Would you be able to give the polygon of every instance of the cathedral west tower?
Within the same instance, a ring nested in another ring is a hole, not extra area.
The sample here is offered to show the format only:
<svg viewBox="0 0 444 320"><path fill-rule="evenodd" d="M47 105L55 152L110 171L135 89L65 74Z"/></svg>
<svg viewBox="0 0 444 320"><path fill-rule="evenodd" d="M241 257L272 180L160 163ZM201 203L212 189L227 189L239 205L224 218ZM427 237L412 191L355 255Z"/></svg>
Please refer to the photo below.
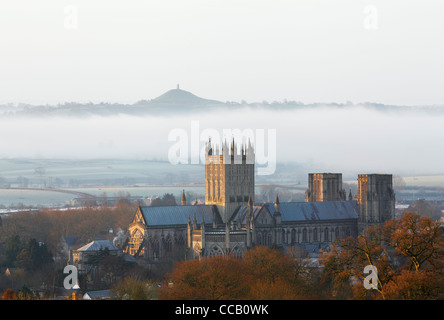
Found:
<svg viewBox="0 0 444 320"><path fill-rule="evenodd" d="M306 202L312 202L335 201L341 201L346 200L346 195L345 190L342 189L342 173L310 173L308 177L308 189L306 192Z"/></svg>
<svg viewBox="0 0 444 320"><path fill-rule="evenodd" d="M366 228L372 225L381 224L395 217L395 194L393 188L392 174L358 174L358 192L356 197L359 207L358 229L360 233Z"/></svg>

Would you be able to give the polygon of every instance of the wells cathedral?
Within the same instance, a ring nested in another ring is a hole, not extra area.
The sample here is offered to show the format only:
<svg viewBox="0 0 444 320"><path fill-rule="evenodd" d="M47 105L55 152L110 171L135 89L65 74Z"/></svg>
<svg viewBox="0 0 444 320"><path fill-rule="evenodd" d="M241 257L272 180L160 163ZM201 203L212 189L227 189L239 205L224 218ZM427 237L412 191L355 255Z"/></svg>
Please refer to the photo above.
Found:
<svg viewBox="0 0 444 320"><path fill-rule="evenodd" d="M240 151L234 141L229 148L225 142L220 150L211 145L211 141L206 145L205 162L205 204L188 204L183 191L181 205L173 206L142 206L137 209L135 216L128 229L128 238L124 251L132 255L155 261L175 252L177 257L189 259L218 255L233 254L239 257L249 248L260 245L286 248L297 247L310 252L317 252L321 249L326 249L337 239L349 236L357 236L359 232L372 225L379 224L394 218L395 206L395 196L392 183L392 175L382 174L358 174L357 195L347 194L342 188L342 173L309 173L308 178L308 185L305 202L280 202L277 194L274 202L266 203L254 203L255 181L254 150L250 143L241 146Z"/></svg>

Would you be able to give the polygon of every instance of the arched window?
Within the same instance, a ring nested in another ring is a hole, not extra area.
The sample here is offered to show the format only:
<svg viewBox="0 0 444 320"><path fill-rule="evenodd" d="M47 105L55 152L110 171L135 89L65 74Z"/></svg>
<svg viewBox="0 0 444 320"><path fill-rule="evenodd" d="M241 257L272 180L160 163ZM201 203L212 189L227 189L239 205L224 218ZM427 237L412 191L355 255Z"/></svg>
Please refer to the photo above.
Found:
<svg viewBox="0 0 444 320"><path fill-rule="evenodd" d="M286 243L286 239L284 238L286 238L286 234L285 230L282 230L281 235L281 240L282 244Z"/></svg>
<svg viewBox="0 0 444 320"><path fill-rule="evenodd" d="M170 252L172 249L172 241L170 236L169 235L164 239L163 240L163 247L165 251L166 252Z"/></svg>
<svg viewBox="0 0 444 320"><path fill-rule="evenodd" d="M302 241L303 243L307 242L307 231L305 227L302 232Z"/></svg>
<svg viewBox="0 0 444 320"><path fill-rule="evenodd" d="M210 250L208 255L211 257L221 255L225 254L224 253L223 251L219 246L215 245L213 246L212 246Z"/></svg>
<svg viewBox="0 0 444 320"><path fill-rule="evenodd" d="M160 247L158 239L154 239L153 243L152 244L152 250L153 256L151 257L155 258L159 258L159 253L160 253L159 251Z"/></svg>
<svg viewBox="0 0 444 320"><path fill-rule="evenodd" d="M183 235L180 235L177 241L177 245L179 246L183 246L185 245L185 241Z"/></svg>
<svg viewBox="0 0 444 320"><path fill-rule="evenodd" d="M243 252L240 247L236 245L232 250L232 252L236 258L242 258Z"/></svg>
<svg viewBox="0 0 444 320"><path fill-rule="evenodd" d="M142 250L138 253L141 255L143 254L143 250L140 247L143 241L143 236L142 232L138 229L136 229L133 233L131 237L131 240L130 247L131 245L130 254L135 255L140 248Z"/></svg>
<svg viewBox="0 0 444 320"><path fill-rule="evenodd" d="M329 236L329 231L327 226L324 230L324 242L326 242L330 241Z"/></svg>
<svg viewBox="0 0 444 320"><path fill-rule="evenodd" d="M313 241L316 241L317 243L318 239L318 235L317 228L314 228L313 231Z"/></svg>
<svg viewBox="0 0 444 320"><path fill-rule="evenodd" d="M291 244L293 245L296 241L296 233L295 229L292 229L291 232Z"/></svg>

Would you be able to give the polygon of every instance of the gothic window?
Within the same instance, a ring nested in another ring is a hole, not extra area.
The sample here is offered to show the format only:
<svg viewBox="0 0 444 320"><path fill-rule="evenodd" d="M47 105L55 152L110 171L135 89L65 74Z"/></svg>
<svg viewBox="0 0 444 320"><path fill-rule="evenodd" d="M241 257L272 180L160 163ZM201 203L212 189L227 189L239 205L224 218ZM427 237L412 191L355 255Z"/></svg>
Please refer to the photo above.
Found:
<svg viewBox="0 0 444 320"><path fill-rule="evenodd" d="M316 241L317 243L318 239L318 235L317 228L314 228L313 231L313 241Z"/></svg>
<svg viewBox="0 0 444 320"><path fill-rule="evenodd" d="M211 257L221 255L225 254L224 253L223 251L219 246L215 245L213 246L212 246L210 250L208 255Z"/></svg>
<svg viewBox="0 0 444 320"><path fill-rule="evenodd" d="M183 235L180 235L177 241L177 245L179 246L183 246L185 245L185 241Z"/></svg>
<svg viewBox="0 0 444 320"><path fill-rule="evenodd" d="M286 239L284 238L286 238L286 234L285 230L282 230L281 235L281 241L283 244L286 243Z"/></svg>
<svg viewBox="0 0 444 320"><path fill-rule="evenodd" d="M307 230L304 228L302 232L302 241L303 243L307 242Z"/></svg>
<svg viewBox="0 0 444 320"><path fill-rule="evenodd" d="M266 244L267 246L271 246L272 244L272 235L270 231L267 235L267 240Z"/></svg>
<svg viewBox="0 0 444 320"><path fill-rule="evenodd" d="M327 242L329 241L329 232L328 228L325 228L324 233L324 241Z"/></svg>
<svg viewBox="0 0 444 320"><path fill-rule="evenodd" d="M202 251L201 244L202 243L198 242L193 244L193 249L196 255L200 257Z"/></svg>
<svg viewBox="0 0 444 320"><path fill-rule="evenodd" d="M296 241L296 233L295 229L292 229L291 232L291 244L293 245Z"/></svg>
<svg viewBox="0 0 444 320"><path fill-rule="evenodd" d="M339 229L337 226L335 229L335 239L338 239L339 237Z"/></svg>
<svg viewBox="0 0 444 320"><path fill-rule="evenodd" d="M155 239L152 244L152 248L153 258L159 258L160 248L159 242L158 239Z"/></svg>
<svg viewBox="0 0 444 320"><path fill-rule="evenodd" d="M232 252L236 258L242 258L243 253L240 247L239 246L235 246L232 251Z"/></svg>
<svg viewBox="0 0 444 320"><path fill-rule="evenodd" d="M263 244L262 241L262 236L261 232L258 232L257 237L258 245L262 245Z"/></svg>
<svg viewBox="0 0 444 320"><path fill-rule="evenodd" d="M172 249L172 244L171 237L168 235L166 239L163 240L163 246L166 252L170 252Z"/></svg>
<svg viewBox="0 0 444 320"><path fill-rule="evenodd" d="M130 252L132 255L136 254L139 249L141 244L142 244L143 239L143 235L141 231L137 229L136 229L133 234L131 238L131 247Z"/></svg>

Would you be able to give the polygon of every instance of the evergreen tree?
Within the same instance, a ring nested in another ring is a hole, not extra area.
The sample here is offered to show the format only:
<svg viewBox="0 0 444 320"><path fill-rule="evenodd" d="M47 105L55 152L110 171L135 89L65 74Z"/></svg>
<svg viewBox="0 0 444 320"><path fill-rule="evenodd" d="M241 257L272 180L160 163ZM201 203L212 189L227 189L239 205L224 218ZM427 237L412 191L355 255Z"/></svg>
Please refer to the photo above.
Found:
<svg viewBox="0 0 444 320"><path fill-rule="evenodd" d="M16 235L11 235L6 241L5 249L6 261L6 265L9 267L13 267L15 266L15 262L17 257L22 250L24 246L22 241L21 240L19 235L15 234Z"/></svg>

